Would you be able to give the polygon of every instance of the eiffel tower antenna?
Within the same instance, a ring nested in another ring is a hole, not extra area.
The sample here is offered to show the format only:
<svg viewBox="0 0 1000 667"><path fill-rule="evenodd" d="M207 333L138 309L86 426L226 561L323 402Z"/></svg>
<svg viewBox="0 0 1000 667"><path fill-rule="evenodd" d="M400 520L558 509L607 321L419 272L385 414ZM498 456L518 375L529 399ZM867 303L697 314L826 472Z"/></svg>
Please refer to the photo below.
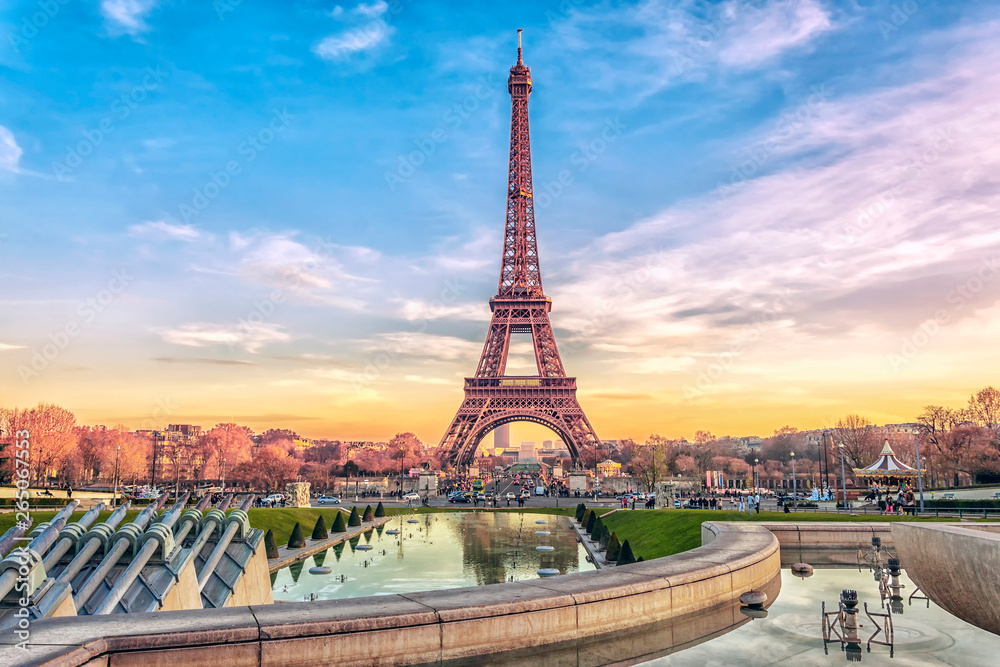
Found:
<svg viewBox="0 0 1000 667"><path fill-rule="evenodd" d="M455 466L473 461L480 441L495 428L514 421L527 421L545 426L557 433L567 446L573 458L578 460L581 447L597 445L599 440L576 398L576 378L566 376L557 348L549 318L552 302L543 292L535 228L528 107L532 84L530 69L523 64L521 40L522 29L518 29L518 58L509 75L508 88L512 100L511 127L505 230L497 295L490 299L492 319L475 376L465 379L463 403L439 444L439 452ZM532 376L508 376L505 372L512 334L531 334L538 372Z"/></svg>

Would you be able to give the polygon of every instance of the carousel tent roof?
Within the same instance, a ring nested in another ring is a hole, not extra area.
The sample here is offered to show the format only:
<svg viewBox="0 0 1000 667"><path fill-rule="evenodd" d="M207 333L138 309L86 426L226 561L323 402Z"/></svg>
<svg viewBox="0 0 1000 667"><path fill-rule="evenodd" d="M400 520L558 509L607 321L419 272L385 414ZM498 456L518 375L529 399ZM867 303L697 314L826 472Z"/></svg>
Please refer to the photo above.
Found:
<svg viewBox="0 0 1000 667"><path fill-rule="evenodd" d="M917 475L917 469L911 467L898 460L895 455L887 440L886 440L878 460L870 466L863 468L854 468L855 475L866 476L875 476L879 477L890 476L901 477Z"/></svg>

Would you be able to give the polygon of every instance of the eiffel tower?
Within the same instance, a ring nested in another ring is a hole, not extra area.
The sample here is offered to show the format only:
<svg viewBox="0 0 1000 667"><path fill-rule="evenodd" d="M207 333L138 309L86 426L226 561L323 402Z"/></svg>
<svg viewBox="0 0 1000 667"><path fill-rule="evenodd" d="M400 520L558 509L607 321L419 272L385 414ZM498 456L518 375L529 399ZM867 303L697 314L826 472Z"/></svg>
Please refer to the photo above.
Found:
<svg viewBox="0 0 1000 667"><path fill-rule="evenodd" d="M564 441L574 459L579 459L581 447L598 444L598 438L576 397L576 377L567 377L559 355L549 319L552 301L543 293L535 229L528 113L528 99L533 86L530 71L522 62L521 32L519 28L517 62L510 70L508 89L512 99L510 153L508 169L507 208L501 269L497 294L490 301L492 319L475 376L465 379L463 402L438 446L443 459L457 466L472 462L481 439L496 427L515 421L528 421L548 427ZM512 334L531 334L538 374L527 376L507 376L505 371Z"/></svg>

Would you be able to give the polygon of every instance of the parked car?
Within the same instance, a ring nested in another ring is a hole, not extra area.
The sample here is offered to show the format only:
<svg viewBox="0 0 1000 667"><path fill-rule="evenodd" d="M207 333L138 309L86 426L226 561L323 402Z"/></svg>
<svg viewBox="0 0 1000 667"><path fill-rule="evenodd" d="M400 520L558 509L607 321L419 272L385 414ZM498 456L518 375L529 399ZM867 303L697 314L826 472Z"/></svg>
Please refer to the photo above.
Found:
<svg viewBox="0 0 1000 667"><path fill-rule="evenodd" d="M457 492L452 494L449 498L449 502L454 503L467 503L471 502L471 494L464 492Z"/></svg>
<svg viewBox="0 0 1000 667"><path fill-rule="evenodd" d="M954 493L947 493L943 494L942 499L947 500L955 500L956 498L956 494Z"/></svg>
<svg viewBox="0 0 1000 667"><path fill-rule="evenodd" d="M334 496L321 495L317 498L317 502L321 504L341 504L341 499Z"/></svg>
<svg viewBox="0 0 1000 667"><path fill-rule="evenodd" d="M408 501L419 501L420 497L418 493L412 492L403 496L401 500Z"/></svg>

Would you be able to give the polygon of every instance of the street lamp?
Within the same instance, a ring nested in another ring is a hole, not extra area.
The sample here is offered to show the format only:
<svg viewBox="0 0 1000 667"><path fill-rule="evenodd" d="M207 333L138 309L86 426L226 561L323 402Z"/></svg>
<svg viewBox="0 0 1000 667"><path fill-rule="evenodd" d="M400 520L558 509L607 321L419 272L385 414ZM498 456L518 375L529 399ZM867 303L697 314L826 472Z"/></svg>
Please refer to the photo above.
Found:
<svg viewBox="0 0 1000 667"><path fill-rule="evenodd" d="M848 508L847 499L846 478L846 474L844 462L843 446L844 448L843 442L839 442L838 446L840 453L841 464L842 470L842 483L844 498L843 502L845 510L849 509Z"/></svg>
<svg viewBox="0 0 1000 667"><path fill-rule="evenodd" d="M227 458L223 457L222 462L222 471L221 480L222 492L225 493L225 485L226 463L226 459Z"/></svg>
<svg viewBox="0 0 1000 667"><path fill-rule="evenodd" d="M795 468L795 455L794 451L790 453L793 471L793 500L794 508L797 512L797 488Z"/></svg>
<svg viewBox="0 0 1000 667"><path fill-rule="evenodd" d="M758 461L759 462L758 458L755 457L754 462L754 469L753 480L754 488L753 490L755 494L759 486Z"/></svg>
<svg viewBox="0 0 1000 667"><path fill-rule="evenodd" d="M119 458L121 446L116 444L116 452L115 467L113 481L114 488L113 493L113 507L117 507L117 492L118 482L119 462Z"/></svg>
<svg viewBox="0 0 1000 667"><path fill-rule="evenodd" d="M914 433L914 438L917 461L918 483L918 488L920 500L920 511L922 515L924 511L924 501L922 480L921 461L919 446L919 437L917 433Z"/></svg>

